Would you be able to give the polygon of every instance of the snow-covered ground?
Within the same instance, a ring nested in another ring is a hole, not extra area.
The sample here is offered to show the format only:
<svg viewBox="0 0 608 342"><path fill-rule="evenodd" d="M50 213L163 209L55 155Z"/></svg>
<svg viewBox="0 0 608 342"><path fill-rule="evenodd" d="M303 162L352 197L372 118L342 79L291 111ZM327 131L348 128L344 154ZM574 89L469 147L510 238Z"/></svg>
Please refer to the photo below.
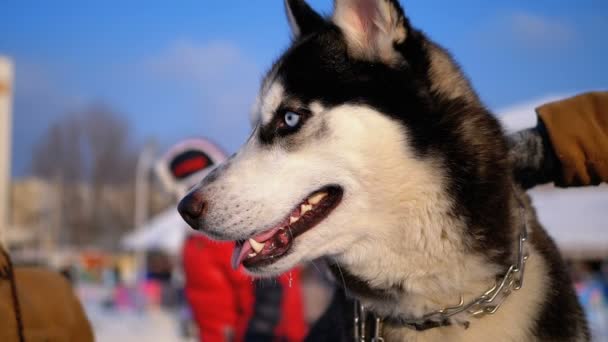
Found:
<svg viewBox="0 0 608 342"><path fill-rule="evenodd" d="M169 313L160 309L150 310L145 312L139 313L131 311L125 312L90 307L86 309L95 332L97 342L126 342L139 341L154 342L187 341L178 335L177 320Z"/></svg>
<svg viewBox="0 0 608 342"><path fill-rule="evenodd" d="M187 342L194 341L180 337L178 314L174 311L168 311L155 306L145 310L127 309L116 309L105 307L101 304L108 295L108 290L100 286L83 285L78 287L77 291L93 328L97 342L131 342L135 341L158 342Z"/></svg>

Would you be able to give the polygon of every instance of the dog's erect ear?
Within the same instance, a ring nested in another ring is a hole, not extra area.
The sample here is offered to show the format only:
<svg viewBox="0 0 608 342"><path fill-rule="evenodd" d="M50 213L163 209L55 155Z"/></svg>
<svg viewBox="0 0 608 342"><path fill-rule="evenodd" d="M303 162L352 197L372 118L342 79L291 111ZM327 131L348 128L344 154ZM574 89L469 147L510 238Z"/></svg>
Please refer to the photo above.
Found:
<svg viewBox="0 0 608 342"><path fill-rule="evenodd" d="M371 60L379 59L386 62L392 62L398 57L393 44L404 43L409 33L409 23L402 9L397 0L334 0L334 8L333 21L342 31L345 37L351 54L356 57Z"/></svg>
<svg viewBox="0 0 608 342"><path fill-rule="evenodd" d="M289 24L292 30L293 37L295 38L315 32L317 30L325 24L324 18L316 12L303 0L285 0L285 8Z"/></svg>

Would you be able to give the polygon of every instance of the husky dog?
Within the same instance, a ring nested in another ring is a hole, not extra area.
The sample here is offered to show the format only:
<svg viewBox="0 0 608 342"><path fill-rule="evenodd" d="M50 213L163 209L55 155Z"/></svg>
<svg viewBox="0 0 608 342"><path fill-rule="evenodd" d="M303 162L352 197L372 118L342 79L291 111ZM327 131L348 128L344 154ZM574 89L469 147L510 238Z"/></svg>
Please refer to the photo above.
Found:
<svg viewBox="0 0 608 342"><path fill-rule="evenodd" d="M213 239L236 241L232 266L243 266L250 274L266 276L282 273L297 265L321 258L328 260L337 278L360 303L384 323L384 340L447 341L588 341L587 327L564 264L552 240L540 226L526 194L514 183L506 139L497 120L488 112L450 55L411 24L397 0L335 0L334 14L327 18L318 14L302 0L286 0L287 16L293 32L293 43L274 64L263 81L253 114L255 126L242 149L213 171L180 202L179 211L190 225ZM461 310L469 302L488 300L488 294L496 299Z"/></svg>

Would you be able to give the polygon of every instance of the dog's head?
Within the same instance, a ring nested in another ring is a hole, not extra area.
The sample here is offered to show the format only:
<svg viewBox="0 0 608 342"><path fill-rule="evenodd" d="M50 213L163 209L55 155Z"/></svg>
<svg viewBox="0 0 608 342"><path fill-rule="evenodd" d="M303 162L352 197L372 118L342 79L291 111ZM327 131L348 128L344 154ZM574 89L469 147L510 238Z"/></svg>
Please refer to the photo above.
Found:
<svg viewBox="0 0 608 342"><path fill-rule="evenodd" d="M501 147L500 129L481 106L466 80L446 53L411 26L398 2L393 0L335 0L335 13L329 18L322 17L301 0L287 0L286 8L294 39L292 44L265 76L253 113L254 123L253 132L241 150L207 176L180 204L179 210L189 224L214 239L237 241L232 263L236 266L242 263L249 272L260 274L280 273L302 262L329 255L347 264L355 263L381 239L385 247L433 256L434 249L461 248L464 240L461 222L476 208L469 207L478 189L468 185L488 182L489 173L503 171L490 162L497 157L489 152L489 143Z"/></svg>

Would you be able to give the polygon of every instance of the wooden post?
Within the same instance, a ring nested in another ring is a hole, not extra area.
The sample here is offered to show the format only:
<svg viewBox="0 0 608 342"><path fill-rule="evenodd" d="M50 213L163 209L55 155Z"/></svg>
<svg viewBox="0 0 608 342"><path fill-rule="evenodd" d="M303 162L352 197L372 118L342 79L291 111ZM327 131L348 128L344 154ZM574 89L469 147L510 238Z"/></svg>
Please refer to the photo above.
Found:
<svg viewBox="0 0 608 342"><path fill-rule="evenodd" d="M12 119L11 115L12 99L13 66L10 60L6 57L0 56L0 243L6 244L6 235L8 227L8 220L10 184L11 165Z"/></svg>

